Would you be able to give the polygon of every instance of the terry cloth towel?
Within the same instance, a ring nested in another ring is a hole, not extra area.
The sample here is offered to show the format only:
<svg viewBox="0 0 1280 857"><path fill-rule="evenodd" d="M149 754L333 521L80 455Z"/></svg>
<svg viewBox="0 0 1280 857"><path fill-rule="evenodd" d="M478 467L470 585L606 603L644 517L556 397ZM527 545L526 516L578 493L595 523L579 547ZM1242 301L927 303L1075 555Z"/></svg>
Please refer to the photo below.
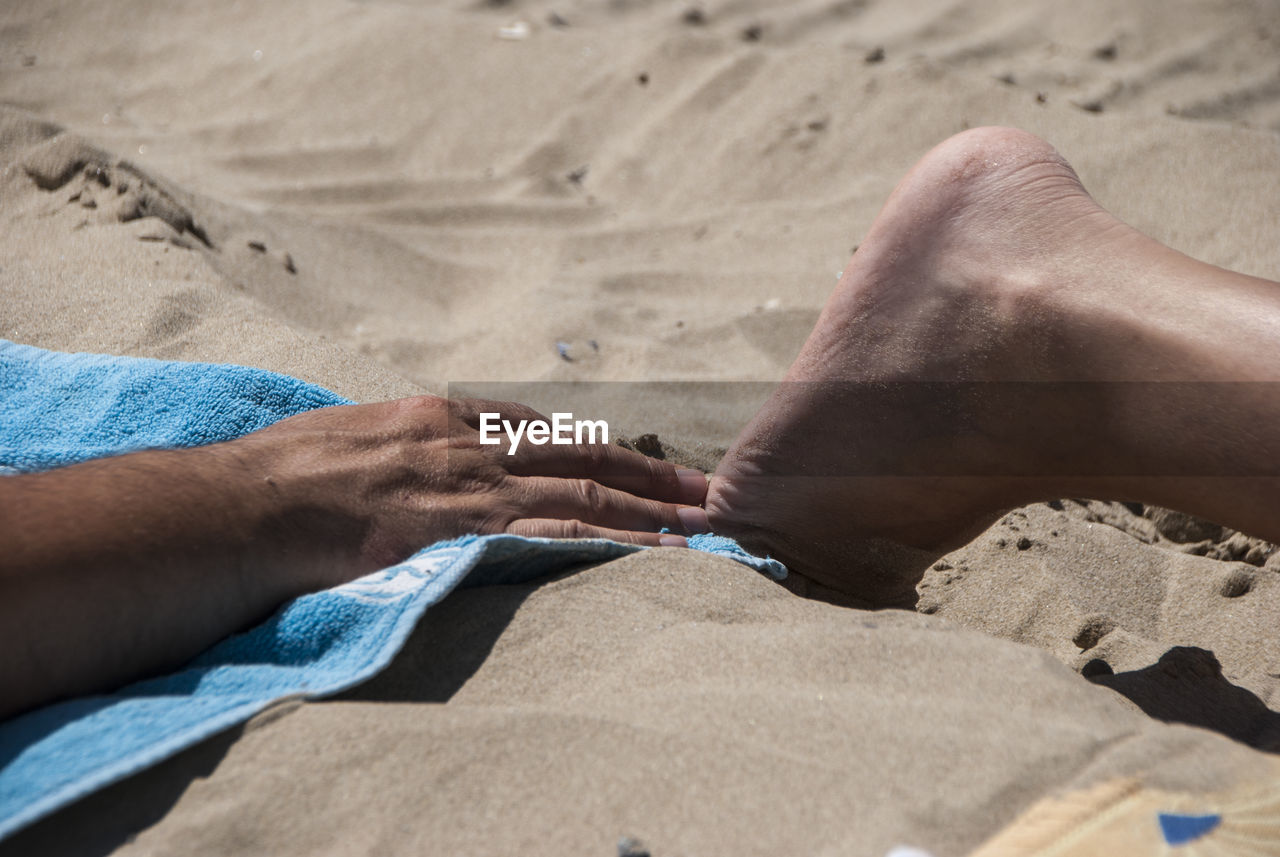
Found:
<svg viewBox="0 0 1280 857"><path fill-rule="evenodd" d="M133 684L113 694L82 698L48 706L0 723L0 839L95 790L129 776L251 716L284 697L318 698L340 692L371 678L391 661L428 607L442 600L456 585L517 584L581 564L617 558L644 548L603 540L557 540L491 535L463 537L429 546L405 562L338 587L295 599L258 627L223 641L174 674ZM191 446L233 438L310 408L348 403L336 394L287 376L244 367L51 352L0 340L0 467L21 473L142 448ZM779 580L787 573L778 561L750 556L729 539L706 534L690 538L691 547L730 557Z"/></svg>
<svg viewBox="0 0 1280 857"><path fill-rule="evenodd" d="M1170 792L1147 787L1135 778L1111 779L1085 789L1049 796L1039 801L970 855L974 857L1092 857L1096 855L1125 855L1129 857L1163 857L1174 854L1196 857L1203 855L1280 855L1280 761L1273 760L1274 773L1265 779L1244 783L1226 791L1203 793Z"/></svg>

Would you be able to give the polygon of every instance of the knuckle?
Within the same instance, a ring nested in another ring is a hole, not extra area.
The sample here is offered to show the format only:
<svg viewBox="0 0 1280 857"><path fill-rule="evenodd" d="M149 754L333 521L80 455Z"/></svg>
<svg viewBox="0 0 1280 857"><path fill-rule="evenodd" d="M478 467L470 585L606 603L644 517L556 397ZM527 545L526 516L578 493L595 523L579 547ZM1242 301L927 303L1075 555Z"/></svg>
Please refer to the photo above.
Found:
<svg viewBox="0 0 1280 857"><path fill-rule="evenodd" d="M501 415L504 419L517 420L530 420L534 419L545 420L544 416L529 406L516 402L502 400L480 399L469 399L465 400L474 411L495 412Z"/></svg>
<svg viewBox="0 0 1280 857"><path fill-rule="evenodd" d="M427 394L409 397L399 400L398 403L403 410L411 414L435 413L448 409L448 400L434 395Z"/></svg>
<svg viewBox="0 0 1280 857"><path fill-rule="evenodd" d="M681 484L674 467L662 462L651 462L646 475L653 495L666 499L673 499L681 496Z"/></svg>
<svg viewBox="0 0 1280 857"><path fill-rule="evenodd" d="M390 412L385 426L394 434L400 434L417 439L428 439L439 435L447 424L449 411L448 400L433 395L423 395L396 400L390 403Z"/></svg>
<svg viewBox="0 0 1280 857"><path fill-rule="evenodd" d="M596 509L604 502L603 487L592 479L584 478L576 480L576 492L581 503L589 509Z"/></svg>
<svg viewBox="0 0 1280 857"><path fill-rule="evenodd" d="M669 488L679 485L675 467L669 462L647 456L636 454L638 468L643 479L653 488Z"/></svg>
<svg viewBox="0 0 1280 857"><path fill-rule="evenodd" d="M648 501L646 510L655 527L666 527L679 532L683 531L684 527L677 513L677 505Z"/></svg>
<svg viewBox="0 0 1280 857"><path fill-rule="evenodd" d="M546 417L531 407L526 405L514 402L503 402L499 404L504 413L510 414L513 418L533 420L541 420L545 421Z"/></svg>
<svg viewBox="0 0 1280 857"><path fill-rule="evenodd" d="M519 504L519 495L510 478L504 472L478 462L465 476L459 490L474 498L476 502L493 509L499 514L513 514Z"/></svg>
<svg viewBox="0 0 1280 857"><path fill-rule="evenodd" d="M589 538L593 536L592 528L579 519L572 519L565 521L564 528L566 538L580 539Z"/></svg>
<svg viewBox="0 0 1280 857"><path fill-rule="evenodd" d="M515 519L514 515L502 510L491 510L486 514L482 514L477 528L480 533L485 534L512 532L523 535L521 522Z"/></svg>

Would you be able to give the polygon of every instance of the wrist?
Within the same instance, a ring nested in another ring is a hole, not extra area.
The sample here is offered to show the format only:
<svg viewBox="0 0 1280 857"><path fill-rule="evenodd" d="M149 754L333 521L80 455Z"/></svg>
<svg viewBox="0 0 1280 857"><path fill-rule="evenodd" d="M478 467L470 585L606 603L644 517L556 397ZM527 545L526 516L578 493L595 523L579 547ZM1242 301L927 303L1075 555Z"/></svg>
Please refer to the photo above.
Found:
<svg viewBox="0 0 1280 857"><path fill-rule="evenodd" d="M365 527L355 515L340 506L341 490L320 490L314 485L316 468L309 465L307 459L312 451L288 440L250 435L208 448L217 457L226 476L222 486L232 493L226 502L239 508L242 519L237 524L243 567L248 575L282 599L333 586L353 577L360 564L360 548Z"/></svg>

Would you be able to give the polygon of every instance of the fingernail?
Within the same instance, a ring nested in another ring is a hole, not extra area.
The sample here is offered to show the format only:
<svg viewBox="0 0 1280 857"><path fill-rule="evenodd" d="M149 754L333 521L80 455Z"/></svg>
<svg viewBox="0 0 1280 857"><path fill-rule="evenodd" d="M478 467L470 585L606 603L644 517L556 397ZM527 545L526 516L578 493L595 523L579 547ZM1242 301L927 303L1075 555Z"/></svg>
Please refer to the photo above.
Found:
<svg viewBox="0 0 1280 857"><path fill-rule="evenodd" d="M682 490L686 496L695 497L701 500L705 495L708 483L706 477L700 470L680 468L676 471Z"/></svg>
<svg viewBox="0 0 1280 857"><path fill-rule="evenodd" d="M663 534L659 536L659 542L660 546L688 548L687 540L681 536Z"/></svg>
<svg viewBox="0 0 1280 857"><path fill-rule="evenodd" d="M704 509L697 507L689 506L677 508L677 515L683 527L687 533L703 533L709 530L708 518Z"/></svg>

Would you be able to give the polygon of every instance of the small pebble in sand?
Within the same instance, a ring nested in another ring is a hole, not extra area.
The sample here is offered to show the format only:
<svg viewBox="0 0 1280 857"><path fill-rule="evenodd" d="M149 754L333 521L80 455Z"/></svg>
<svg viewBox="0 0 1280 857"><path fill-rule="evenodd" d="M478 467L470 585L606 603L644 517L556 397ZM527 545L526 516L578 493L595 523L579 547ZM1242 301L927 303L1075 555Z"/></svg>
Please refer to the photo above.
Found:
<svg viewBox="0 0 1280 857"><path fill-rule="evenodd" d="M267 249L266 245L262 242L253 240L247 242L247 246L254 251L261 253L265 253Z"/></svg>
<svg viewBox="0 0 1280 857"><path fill-rule="evenodd" d="M569 26L569 22L555 11L551 11L548 15L546 20L550 26L558 28L566 28Z"/></svg>
<svg viewBox="0 0 1280 857"><path fill-rule="evenodd" d="M885 49L881 46L877 46L867 53L864 58L866 63L871 64L882 62L885 58Z"/></svg>
<svg viewBox="0 0 1280 857"><path fill-rule="evenodd" d="M500 39L509 40L523 40L528 38L531 32L531 28L527 22L519 20L510 23L500 28L497 34Z"/></svg>
<svg viewBox="0 0 1280 857"><path fill-rule="evenodd" d="M638 84L642 86L647 86L650 80L650 75L646 72L642 72L638 74L637 79Z"/></svg>
<svg viewBox="0 0 1280 857"><path fill-rule="evenodd" d="M587 341L589 346L593 352L599 352L599 346L597 341L593 339Z"/></svg>
<svg viewBox="0 0 1280 857"><path fill-rule="evenodd" d="M682 17L684 23L695 26L706 24L706 14L700 7L691 7L685 11Z"/></svg>
<svg viewBox="0 0 1280 857"><path fill-rule="evenodd" d="M618 840L617 847L617 857L650 857L650 851L640 840L627 836L623 836Z"/></svg>
<svg viewBox="0 0 1280 857"><path fill-rule="evenodd" d="M633 441L633 445L637 451L647 456L661 459L665 457L665 453L658 435L651 433L646 433L636 437Z"/></svg>
<svg viewBox="0 0 1280 857"><path fill-rule="evenodd" d="M754 42L759 41L763 35L763 27L759 24L751 24L743 29L741 34L743 41Z"/></svg>
<svg viewBox="0 0 1280 857"><path fill-rule="evenodd" d="M293 258L288 252L284 254L283 262L285 269L291 274L297 274L297 268Z"/></svg>
<svg viewBox="0 0 1280 857"><path fill-rule="evenodd" d="M1269 558L1276 551L1275 546L1267 544L1254 544L1247 552L1243 558L1243 561L1251 565L1258 566L1263 566Z"/></svg>
<svg viewBox="0 0 1280 857"><path fill-rule="evenodd" d="M1043 104L1047 103L1047 94L1043 92L1037 92L1035 96L1036 103Z"/></svg>
<svg viewBox="0 0 1280 857"><path fill-rule="evenodd" d="M561 359L567 362L573 362L573 359L570 353L570 348L569 344L563 341L557 341L555 345L557 352Z"/></svg>

